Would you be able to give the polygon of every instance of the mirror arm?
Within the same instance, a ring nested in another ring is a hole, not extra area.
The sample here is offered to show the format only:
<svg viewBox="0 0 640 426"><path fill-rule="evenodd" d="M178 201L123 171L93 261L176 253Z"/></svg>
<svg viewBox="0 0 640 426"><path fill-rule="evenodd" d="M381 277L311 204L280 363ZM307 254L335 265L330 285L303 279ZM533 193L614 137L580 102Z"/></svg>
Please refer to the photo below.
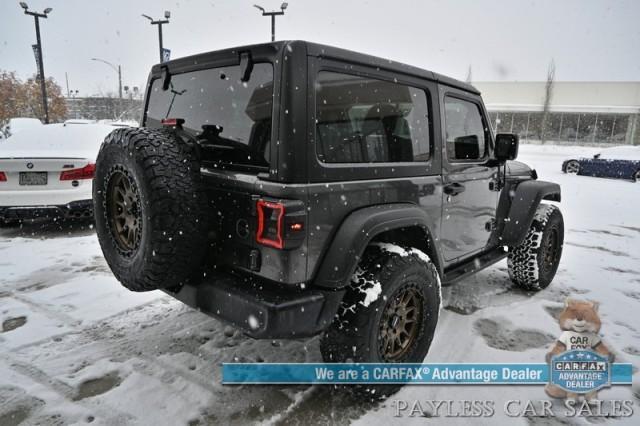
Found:
<svg viewBox="0 0 640 426"><path fill-rule="evenodd" d="M489 167L493 167L500 166L507 163L504 161L494 158L489 158L484 164L484 166Z"/></svg>

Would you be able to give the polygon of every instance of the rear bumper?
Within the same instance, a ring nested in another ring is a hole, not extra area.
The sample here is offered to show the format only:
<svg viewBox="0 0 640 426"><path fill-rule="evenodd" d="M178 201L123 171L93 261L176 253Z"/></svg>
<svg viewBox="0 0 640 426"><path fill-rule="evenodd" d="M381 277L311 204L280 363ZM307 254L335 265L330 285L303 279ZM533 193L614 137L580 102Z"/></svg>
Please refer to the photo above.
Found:
<svg viewBox="0 0 640 426"><path fill-rule="evenodd" d="M69 184L70 188L58 189L34 189L35 187L29 189L13 190L5 190L0 184L0 208L16 206L22 206L37 207L45 205L48 206L61 206L81 200L90 200L92 197L92 182L88 180L79 182L79 186L74 188Z"/></svg>
<svg viewBox="0 0 640 426"><path fill-rule="evenodd" d="M0 219L9 220L31 219L44 218L93 218L93 203L91 199L85 200L74 201L64 205L51 205L29 206L0 206Z"/></svg>
<svg viewBox="0 0 640 426"><path fill-rule="evenodd" d="M345 291L294 290L274 287L273 285L260 283L248 278L243 278L230 274L216 273L197 285L185 285L177 293L167 290L165 292L186 304L241 329L251 337L261 339L308 337L319 333L329 326L339 307Z"/></svg>

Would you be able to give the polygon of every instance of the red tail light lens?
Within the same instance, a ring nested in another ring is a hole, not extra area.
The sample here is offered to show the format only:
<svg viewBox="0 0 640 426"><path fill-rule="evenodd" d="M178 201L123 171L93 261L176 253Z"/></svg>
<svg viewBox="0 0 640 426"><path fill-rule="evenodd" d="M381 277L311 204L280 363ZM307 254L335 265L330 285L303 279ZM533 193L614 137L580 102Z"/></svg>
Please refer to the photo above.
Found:
<svg viewBox="0 0 640 426"><path fill-rule="evenodd" d="M62 171L60 175L60 180L63 181L73 180L92 179L95 174L96 165L93 163L91 163L82 168Z"/></svg>
<svg viewBox="0 0 640 426"><path fill-rule="evenodd" d="M256 239L258 243L280 249L284 247L283 226L283 220L285 212L285 208L283 204L275 202L270 202L262 200L258 200L256 205L257 211L258 228L256 235Z"/></svg>
<svg viewBox="0 0 640 426"><path fill-rule="evenodd" d="M166 127L178 127L182 126L185 122L185 120L181 118L166 118L161 120L161 124Z"/></svg>
<svg viewBox="0 0 640 426"><path fill-rule="evenodd" d="M0 171L0 182L5 182L7 181L7 177L5 173Z"/></svg>

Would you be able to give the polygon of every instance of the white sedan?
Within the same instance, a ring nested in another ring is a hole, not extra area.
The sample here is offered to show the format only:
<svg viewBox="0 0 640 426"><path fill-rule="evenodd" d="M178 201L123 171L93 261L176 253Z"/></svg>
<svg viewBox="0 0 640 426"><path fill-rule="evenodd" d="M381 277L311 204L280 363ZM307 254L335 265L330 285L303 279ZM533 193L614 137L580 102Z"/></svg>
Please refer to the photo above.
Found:
<svg viewBox="0 0 640 426"><path fill-rule="evenodd" d="M41 217L84 218L92 218L92 180L95 170L95 161L102 141L115 127L111 125L101 124L51 124L22 131L0 144L0 224Z"/></svg>

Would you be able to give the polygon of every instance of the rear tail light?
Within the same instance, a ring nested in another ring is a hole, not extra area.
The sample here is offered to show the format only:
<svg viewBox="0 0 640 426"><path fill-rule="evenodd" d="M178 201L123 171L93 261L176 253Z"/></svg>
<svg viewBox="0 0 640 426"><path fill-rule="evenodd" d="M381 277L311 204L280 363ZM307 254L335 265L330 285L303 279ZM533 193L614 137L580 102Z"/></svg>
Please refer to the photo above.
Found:
<svg viewBox="0 0 640 426"><path fill-rule="evenodd" d="M5 173L0 171L0 182L5 182L7 181L7 177Z"/></svg>
<svg viewBox="0 0 640 426"><path fill-rule="evenodd" d="M283 220L285 211L285 207L282 203L263 201L265 200L258 200L256 205L257 211L258 225L256 239L258 243L280 249L284 248L283 227Z"/></svg>
<svg viewBox="0 0 640 426"><path fill-rule="evenodd" d="M181 118L166 118L161 120L161 124L166 127L181 127L185 122L185 120Z"/></svg>
<svg viewBox="0 0 640 426"><path fill-rule="evenodd" d="M257 219L257 224L256 241L260 244L280 249L291 249L300 246L304 240L305 236L305 228L306 214L304 203L295 200L269 201L262 199L258 199L256 203Z"/></svg>
<svg viewBox="0 0 640 426"><path fill-rule="evenodd" d="M62 171L60 175L60 180L63 181L73 180L92 179L95 174L96 165L94 163L90 163L82 168L74 169L70 170Z"/></svg>

